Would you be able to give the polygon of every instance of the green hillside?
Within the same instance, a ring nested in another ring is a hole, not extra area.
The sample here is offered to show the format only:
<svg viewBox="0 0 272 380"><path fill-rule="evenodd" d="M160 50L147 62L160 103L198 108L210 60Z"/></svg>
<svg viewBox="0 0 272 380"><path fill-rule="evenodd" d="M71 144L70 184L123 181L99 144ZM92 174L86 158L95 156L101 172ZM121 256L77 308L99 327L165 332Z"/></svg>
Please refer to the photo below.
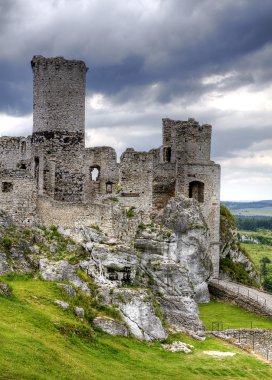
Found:
<svg viewBox="0 0 272 380"><path fill-rule="evenodd" d="M103 379L107 380L120 379L132 380L143 379L172 379L209 380L214 378L229 379L249 379L272 378L272 371L271 367L242 351L209 336L205 342L199 342L184 336L171 337L169 341L180 338L185 342L192 343L195 347L192 354L174 353L164 351L159 342L153 343L141 342L131 338L112 337L98 332L94 332L87 321L83 323L70 312L63 310L53 303L55 299L64 299L62 291L55 284L29 278L15 276L3 279L13 288L14 296L10 298L0 297L0 379L12 380L35 379L66 379L72 380ZM236 352L236 356L229 358L216 358L204 355L203 350L215 350Z"/></svg>

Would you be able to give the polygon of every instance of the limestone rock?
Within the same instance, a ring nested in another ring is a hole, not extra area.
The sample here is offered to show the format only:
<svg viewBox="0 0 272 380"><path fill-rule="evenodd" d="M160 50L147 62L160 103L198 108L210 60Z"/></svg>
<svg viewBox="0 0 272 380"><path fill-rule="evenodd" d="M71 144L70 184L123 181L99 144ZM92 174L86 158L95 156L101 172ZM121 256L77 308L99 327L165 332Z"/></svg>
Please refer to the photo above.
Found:
<svg viewBox="0 0 272 380"><path fill-rule="evenodd" d="M7 261L7 257L6 257L5 253L0 252L0 275L3 275L13 272L13 270L10 266Z"/></svg>
<svg viewBox="0 0 272 380"><path fill-rule="evenodd" d="M243 252L240 247L238 240L238 235L235 220L229 210L224 207L221 207L220 224L220 258L228 258L235 263L239 263L242 264L249 276L255 283L259 284L259 277L253 264L247 256ZM226 278L230 278L229 274L221 271L220 276Z"/></svg>
<svg viewBox="0 0 272 380"><path fill-rule="evenodd" d="M76 273L77 267L70 264L66 260L55 261L51 261L47 259L40 259L40 275L43 280L52 281L68 281L72 283L76 288L80 288L83 291L88 294L90 293L88 286L84 281L82 281Z"/></svg>
<svg viewBox="0 0 272 380"><path fill-rule="evenodd" d="M56 300L55 303L57 305L66 310L70 308L70 305L69 304L65 302L60 300Z"/></svg>
<svg viewBox="0 0 272 380"><path fill-rule="evenodd" d="M84 318L85 313L84 308L80 307L75 307L74 310L75 315L79 317Z"/></svg>
<svg viewBox="0 0 272 380"><path fill-rule="evenodd" d="M171 344L163 344L162 346L165 350L173 352L178 352L191 353L194 346L180 341L175 341Z"/></svg>
<svg viewBox="0 0 272 380"><path fill-rule="evenodd" d="M11 297L13 295L12 292L11 288L6 284L2 283L0 283L0 296Z"/></svg>
<svg viewBox="0 0 272 380"><path fill-rule="evenodd" d="M182 196L171 199L162 212L158 217L165 226L173 230L176 234L177 246L176 250L172 253L171 258L176 262L183 263L188 269L190 279L194 287L196 294L194 299L198 302L209 302L209 294L207 286L207 281L212 273L212 263L209 251L210 240L209 233L206 223L200 210L199 205L194 199L189 199Z"/></svg>
<svg viewBox="0 0 272 380"><path fill-rule="evenodd" d="M70 285L66 284L59 283L55 284L59 287L63 288L70 297L74 297L76 296L76 292L74 288Z"/></svg>
<svg viewBox="0 0 272 380"><path fill-rule="evenodd" d="M120 336L126 336L126 338L129 334L128 328L124 322L117 321L111 318L103 316L99 316L94 319L93 322L94 327L98 327L103 331L111 335Z"/></svg>
<svg viewBox="0 0 272 380"><path fill-rule="evenodd" d="M147 290L143 289L118 288L113 291L112 298L112 303L118 305L122 315L123 319L126 323L132 336L133 336L139 339L149 340L163 340L167 338L167 334L162 325L161 321L157 315L152 299Z"/></svg>

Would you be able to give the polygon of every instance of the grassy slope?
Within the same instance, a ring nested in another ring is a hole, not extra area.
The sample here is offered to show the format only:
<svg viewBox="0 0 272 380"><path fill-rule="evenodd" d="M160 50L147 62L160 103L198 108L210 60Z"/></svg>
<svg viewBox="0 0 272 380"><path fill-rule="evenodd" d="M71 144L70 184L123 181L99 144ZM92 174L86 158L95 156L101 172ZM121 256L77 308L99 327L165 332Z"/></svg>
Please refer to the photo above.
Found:
<svg viewBox="0 0 272 380"><path fill-rule="evenodd" d="M195 345L194 354L170 353L162 350L159 343L150 344L127 338L115 337L99 334L95 337L91 337L92 332L87 325L83 326L71 313L64 311L52 302L62 297L60 289L55 284L36 280L18 280L10 282L16 296L11 299L0 297L0 379L76 379L110 379L142 379L146 380L151 379L211 379L219 377L223 379L237 379L244 378L249 379L272 378L272 369L245 353L214 338L209 338L204 342L197 342L182 336L182 340ZM202 351L209 350L235 351L239 354L231 358L218 359L206 356ZM78 334L67 333L76 329ZM62 326L61 332L58 326ZM67 334L63 333L66 329Z"/></svg>
<svg viewBox="0 0 272 380"><path fill-rule="evenodd" d="M203 321L207 330L216 329L218 325L214 322L219 322L220 330L223 326L224 329L229 328L251 328L251 326L257 328L272 328L272 320L267 318L261 317L240 308L234 305L229 304L215 301L211 301L209 304L205 304L199 305L200 315L201 320Z"/></svg>

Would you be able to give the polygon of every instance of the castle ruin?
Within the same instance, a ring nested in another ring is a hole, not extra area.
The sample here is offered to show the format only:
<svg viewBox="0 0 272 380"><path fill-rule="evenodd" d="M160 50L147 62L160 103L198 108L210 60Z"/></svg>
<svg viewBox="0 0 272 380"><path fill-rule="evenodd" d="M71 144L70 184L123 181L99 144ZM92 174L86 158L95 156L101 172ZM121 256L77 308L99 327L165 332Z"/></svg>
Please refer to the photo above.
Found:
<svg viewBox="0 0 272 380"><path fill-rule="evenodd" d="M125 208L134 207L142 213L143 218L153 210L163 208L170 198L180 194L198 201L210 231L211 241L210 249L215 275L219 270L219 242L220 166L210 160L211 134L211 125L201 125L193 119L186 121L175 121L167 118L162 120L162 146L147 152L138 152L130 147L123 153L118 164L115 149L106 146L85 148L85 89L87 69L83 61L67 60L61 57L49 58L34 56L31 63L34 78L33 93L33 134L27 137L0 137L0 173L1 177L0 206L17 224L31 225L36 224L71 226L77 222L87 225L96 224L106 231L111 231L114 217L110 200L116 200Z"/></svg>

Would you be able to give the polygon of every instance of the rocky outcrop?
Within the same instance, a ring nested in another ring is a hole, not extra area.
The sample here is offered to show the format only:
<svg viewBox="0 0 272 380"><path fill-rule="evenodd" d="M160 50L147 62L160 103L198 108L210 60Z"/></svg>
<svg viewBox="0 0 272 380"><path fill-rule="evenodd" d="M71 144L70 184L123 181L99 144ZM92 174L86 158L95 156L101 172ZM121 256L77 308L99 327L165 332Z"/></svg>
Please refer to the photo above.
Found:
<svg viewBox="0 0 272 380"><path fill-rule="evenodd" d="M3 283L0 282L0 296L9 297L11 297L13 295L12 290L7 284Z"/></svg>
<svg viewBox="0 0 272 380"><path fill-rule="evenodd" d="M111 318L103 316L99 316L101 317L96 317L93 321L93 323L94 327L98 328L107 333L111 335L118 336L129 336L129 331L125 323L123 322L117 321Z"/></svg>
<svg viewBox="0 0 272 380"><path fill-rule="evenodd" d="M232 279L250 285L259 285L259 277L253 263L250 259L245 250L242 249L238 240L236 224L234 218L228 209L223 205L221 205L220 214L220 277L228 279Z"/></svg>
<svg viewBox="0 0 272 380"><path fill-rule="evenodd" d="M25 273L31 271L39 272L39 276L46 281L66 281L73 285L59 284L69 296L75 297L79 290L106 307L117 307L122 318L123 322L104 319L99 315L95 319L102 330L118 334L129 334L139 339L152 340L156 339L163 340L167 337L166 326L176 329L187 329L197 333L203 330L203 325L199 319L197 302L206 302L210 299L206 283L212 270L209 254L209 232L196 201L180 197L171 199L164 209L145 218L136 210L128 211L117 205L113 205L116 215L115 228L117 232L114 236L108 236L97 226L88 227L77 225L73 228L54 227L46 228L36 228L26 231L10 232L5 238L6 243L1 245L0 268L3 274L18 270ZM144 224L149 219L154 221ZM79 318L85 317L78 313Z"/></svg>

